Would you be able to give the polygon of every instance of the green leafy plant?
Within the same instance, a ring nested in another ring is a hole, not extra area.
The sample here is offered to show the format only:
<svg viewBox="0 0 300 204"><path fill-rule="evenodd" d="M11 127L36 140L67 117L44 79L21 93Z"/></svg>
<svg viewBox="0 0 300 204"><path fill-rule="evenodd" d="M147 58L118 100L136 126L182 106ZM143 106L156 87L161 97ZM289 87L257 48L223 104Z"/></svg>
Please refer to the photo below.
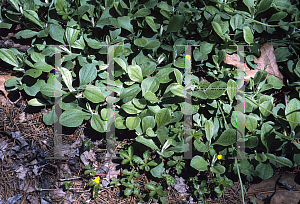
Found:
<svg viewBox="0 0 300 204"><path fill-rule="evenodd" d="M197 176L193 177L191 177L189 178L191 183L192 183L193 191L194 196L195 196L200 199L203 199L203 194L209 194L210 192L210 188L207 187L207 182L204 180L201 181L199 185L199 180Z"/></svg>
<svg viewBox="0 0 300 204"><path fill-rule="evenodd" d="M90 174L93 178L94 176L94 179L90 181L88 185L91 187L94 187L92 188L93 192L93 198L99 197L98 196L98 191L103 188L103 186L100 182L100 177L98 176L95 177L96 173L97 172L93 169L91 169L90 165L85 166L90 170L86 170L84 173L85 175Z"/></svg>
<svg viewBox="0 0 300 204"><path fill-rule="evenodd" d="M241 185L243 180L251 181L256 176L265 179L272 177L275 168L290 167L300 164L300 146L296 139L300 139L299 114L300 100L299 88L300 68L299 49L299 24L300 14L298 1L211 1L125 1L121 0L109 1L81 1L57 0L45 3L38 0L19 1L9 0L9 4L1 6L0 21L0 29L10 29L16 22L25 28L14 35L18 40L27 39L31 46L25 53L14 48L0 48L0 59L22 75L19 79L11 78L4 83L8 91L18 90L29 97L28 104L32 106L45 106L52 109L42 117L45 125L52 125L57 121L65 127L76 127L86 123L96 131L104 133L115 127L117 131L134 131L136 136L129 145L119 151L126 174L120 185L126 191L125 195L135 195L143 200L164 202L163 192L167 186L174 182L174 174L180 175L186 169L199 173L207 171L214 174L213 190L202 181L194 180L195 175L190 175L193 189L199 199L210 192L215 192L217 197L224 193L224 189L230 185L232 176L238 175ZM240 89L244 84L244 80L237 80L242 72L223 62L229 54L235 54L239 43L252 46L244 48L242 55L251 69L259 69L246 85L242 94ZM266 72L268 67L259 67L255 59L261 56L260 49L264 43L271 41L274 48L275 59L266 66L276 65L285 77L283 82ZM245 156L252 160L229 159L242 153L235 147L237 131L244 128L240 118L245 119L244 139L239 140L245 144ZM138 175L145 174L149 177L148 192L139 186L134 178ZM239 101L245 102L245 112L234 110ZM189 150L193 151L192 160L186 160L182 155ZM86 173L95 178L96 171L90 168ZM90 184L99 190L101 186L95 181ZM58 118L55 108L62 108L62 113ZM55 57L58 52L62 56L59 64ZM183 45L195 45L190 52ZM85 148L92 148L89 142L85 142ZM138 149L133 149L133 143L138 144ZM290 93L281 96L281 90ZM114 59L114 70L110 69ZM190 99L191 103L185 103L186 99ZM61 103L56 104L59 96Z"/></svg>
<svg viewBox="0 0 300 204"><path fill-rule="evenodd" d="M86 140L83 142L84 146L84 150L88 150L93 148L93 145L91 141L87 140Z"/></svg>
<svg viewBox="0 0 300 204"><path fill-rule="evenodd" d="M73 182L71 181L64 181L63 185L64 184L65 185L65 189L69 190L71 185L72 185ZM71 177L70 176L69 174L65 174L65 175L67 179Z"/></svg>
<svg viewBox="0 0 300 204"><path fill-rule="evenodd" d="M148 183L144 186L149 190L150 190L149 196L152 201L155 202L159 199L162 203L164 203L168 200L162 196L166 195L168 193L167 191L163 191L163 187L159 185L157 185L157 183L153 181L152 181Z"/></svg>

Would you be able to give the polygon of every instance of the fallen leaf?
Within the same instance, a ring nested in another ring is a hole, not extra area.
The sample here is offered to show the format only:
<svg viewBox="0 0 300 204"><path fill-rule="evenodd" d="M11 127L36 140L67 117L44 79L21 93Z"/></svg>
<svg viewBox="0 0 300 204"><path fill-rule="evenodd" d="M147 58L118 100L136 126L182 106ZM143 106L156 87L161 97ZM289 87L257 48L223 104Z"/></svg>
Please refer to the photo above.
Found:
<svg viewBox="0 0 300 204"><path fill-rule="evenodd" d="M244 64L240 62L235 54L229 55L226 52L226 58L224 61L224 63L235 66L236 67L244 67L245 72L245 76L244 78L247 83L249 83L249 78L252 77L252 78L255 76L256 72L260 70L264 70L268 72L268 74L267 78L270 76L274 76L278 78L282 83L283 81L283 76L279 70L278 67L273 46L271 41L271 43L266 43L260 48L261 54L260 58L255 58L254 61L258 66L257 69L253 70L249 69L249 68L245 62Z"/></svg>
<svg viewBox="0 0 300 204"><path fill-rule="evenodd" d="M254 59L254 61L258 66L259 69L264 70L264 69L267 65L267 68L265 69L268 73L268 74L267 78L272 75L276 77L282 82L283 82L283 76L279 70L278 67L272 42L270 43L266 43L260 48L261 54L261 55L258 59Z"/></svg>
<svg viewBox="0 0 300 204"><path fill-rule="evenodd" d="M11 74L6 74L8 75L0 75L0 91L2 91L6 99L6 100L10 101L7 96L8 94L8 93L5 89L5 83L7 79L12 78L18 78L14 76L11 76Z"/></svg>

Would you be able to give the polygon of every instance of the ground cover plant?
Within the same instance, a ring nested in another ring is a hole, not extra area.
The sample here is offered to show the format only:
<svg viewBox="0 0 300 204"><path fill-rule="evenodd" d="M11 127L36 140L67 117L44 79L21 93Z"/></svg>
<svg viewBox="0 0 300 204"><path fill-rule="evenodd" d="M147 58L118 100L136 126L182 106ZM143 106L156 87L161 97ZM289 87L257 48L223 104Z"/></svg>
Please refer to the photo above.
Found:
<svg viewBox="0 0 300 204"><path fill-rule="evenodd" d="M255 176L264 179L270 178L276 168L293 167L300 164L300 145L298 141L300 137L300 107L299 94L300 62L299 55L300 35L299 30L300 20L299 1L262 0L226 1L167 1L107 0L103 1L73 0L57 0L49 1L31 0L25 1L9 0L1 5L0 29L9 29L17 23L25 27L15 35L15 39L25 39L31 41L31 47L25 52L12 48L0 48L0 58L14 69L22 74L22 78L10 78L4 83L7 91L19 91L32 98L27 102L32 106L43 106L52 107L51 111L43 116L43 120L46 125L52 125L58 121L63 127L76 127L87 121L89 127L103 134L113 128L124 133L136 133L131 138L131 143L119 151L124 169L122 178L113 178L111 185L119 186L125 196L133 195L141 202L166 202L165 196L167 187L175 182L175 177L188 173L190 188L195 199L204 199L208 193L220 198L235 178L239 178L241 186L244 180L252 181ZM238 90L243 84L237 84L238 70L238 57L236 53L238 44L249 45L242 54L246 61L245 77L247 82L245 86L245 108L244 113L235 110L238 98ZM236 159L237 117L245 113L245 154L252 159ZM184 119L186 111L192 114L191 129L187 129ZM101 186L97 177L90 184L95 192L94 197ZM135 181L141 174L146 174L148 181L143 186ZM199 45L192 48L192 56L185 56L185 47L179 45ZM114 69L112 74L106 57L113 53ZM61 50L61 67L56 67L55 53ZM211 181L197 176L207 172L215 176ZM191 159L183 159L184 153L191 149L193 154ZM61 83L55 75L55 69L61 73ZM191 74L188 79L185 71L191 68ZM85 173L95 177L91 168ZM59 108L63 110L60 116L54 111ZM185 103L185 98L191 98L191 104ZM54 103L61 96L62 104ZM115 45L114 49L108 49L106 45ZM52 46L58 45L59 49Z"/></svg>

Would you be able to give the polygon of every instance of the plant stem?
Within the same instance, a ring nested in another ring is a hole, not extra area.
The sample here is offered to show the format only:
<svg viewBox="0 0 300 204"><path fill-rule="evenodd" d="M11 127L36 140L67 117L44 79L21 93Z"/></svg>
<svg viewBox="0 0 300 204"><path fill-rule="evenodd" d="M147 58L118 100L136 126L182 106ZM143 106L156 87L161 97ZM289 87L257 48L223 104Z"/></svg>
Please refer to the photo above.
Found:
<svg viewBox="0 0 300 204"><path fill-rule="evenodd" d="M255 104L261 108L265 110L271 114L285 121L293 123L299 124L299 122L291 121L287 120L280 116L276 114L275 114L267 109L263 107L257 103L249 97L246 95L245 96L245 97Z"/></svg>
<svg viewBox="0 0 300 204"><path fill-rule="evenodd" d="M224 126L227 128L226 126L228 126L226 121L222 108L221 110L221 105L219 101L218 102L218 107L221 113L224 120Z"/></svg>
<svg viewBox="0 0 300 204"><path fill-rule="evenodd" d="M244 197L244 190L242 180L240 174L238 165L237 160L237 158L235 158L235 161L237 169L239 180L241 188L242 198L243 204L245 204Z"/></svg>
<svg viewBox="0 0 300 204"><path fill-rule="evenodd" d="M73 178L59 179L60 181L64 181L71 180L80 179L82 177L73 177Z"/></svg>
<svg viewBox="0 0 300 204"><path fill-rule="evenodd" d="M278 27L287 25L291 24L300 23L300 21L290 22L284 24L272 25L266 24L259 21L253 19L242 14L238 12L236 13L238 13L243 16L243 17L248 19L254 22L265 26L272 27Z"/></svg>

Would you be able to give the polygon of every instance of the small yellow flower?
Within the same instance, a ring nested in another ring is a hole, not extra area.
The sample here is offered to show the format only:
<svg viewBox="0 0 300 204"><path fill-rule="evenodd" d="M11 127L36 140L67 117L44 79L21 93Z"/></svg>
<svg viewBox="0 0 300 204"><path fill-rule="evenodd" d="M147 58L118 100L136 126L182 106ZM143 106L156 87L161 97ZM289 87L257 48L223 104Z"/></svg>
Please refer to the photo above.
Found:
<svg viewBox="0 0 300 204"><path fill-rule="evenodd" d="M191 60L191 56L190 55L186 55L186 59L187 59Z"/></svg>
<svg viewBox="0 0 300 204"><path fill-rule="evenodd" d="M218 155L218 159L221 160L222 159L222 155Z"/></svg>
<svg viewBox="0 0 300 204"><path fill-rule="evenodd" d="M94 180L98 185L99 183L100 177L98 176L97 177L96 176Z"/></svg>

